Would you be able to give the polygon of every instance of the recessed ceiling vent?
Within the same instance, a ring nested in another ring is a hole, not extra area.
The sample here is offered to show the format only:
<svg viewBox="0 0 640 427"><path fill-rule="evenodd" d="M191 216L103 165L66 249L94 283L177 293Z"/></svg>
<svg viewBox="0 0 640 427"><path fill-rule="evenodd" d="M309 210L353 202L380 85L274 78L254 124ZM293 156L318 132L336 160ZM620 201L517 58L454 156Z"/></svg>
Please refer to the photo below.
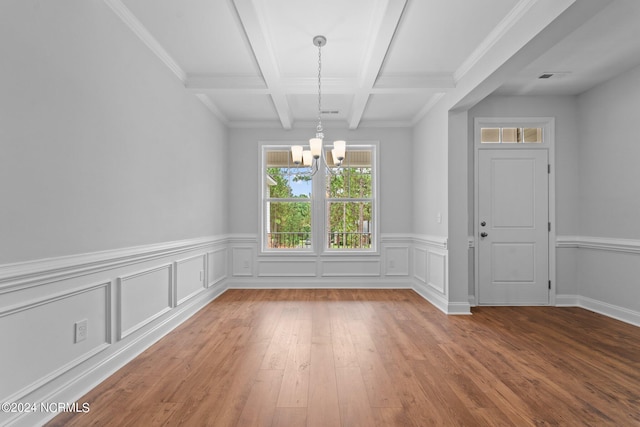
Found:
<svg viewBox="0 0 640 427"><path fill-rule="evenodd" d="M570 74L570 72L545 72L538 77L538 79L548 79L552 78L555 79L564 77Z"/></svg>

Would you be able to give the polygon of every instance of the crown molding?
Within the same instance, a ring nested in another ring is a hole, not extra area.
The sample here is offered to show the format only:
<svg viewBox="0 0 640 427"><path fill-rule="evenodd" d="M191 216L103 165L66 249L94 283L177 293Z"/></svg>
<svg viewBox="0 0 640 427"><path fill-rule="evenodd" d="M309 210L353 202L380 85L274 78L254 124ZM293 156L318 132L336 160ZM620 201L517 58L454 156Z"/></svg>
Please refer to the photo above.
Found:
<svg viewBox="0 0 640 427"><path fill-rule="evenodd" d="M147 47L173 72L180 81L184 83L187 79L186 73L152 35L146 28L122 2L121 0L103 0L123 22L126 26L130 28Z"/></svg>
<svg viewBox="0 0 640 427"><path fill-rule="evenodd" d="M251 75L192 74L188 74L185 83L185 87L189 92L200 93L216 93L223 92L262 94L269 94L270 92L264 80L261 76Z"/></svg>
<svg viewBox="0 0 640 427"><path fill-rule="evenodd" d="M445 92L441 92L433 95L422 108L413 118L410 123L413 127L422 120L427 114L446 94Z"/></svg>
<svg viewBox="0 0 640 427"><path fill-rule="evenodd" d="M222 123L228 126L230 122L226 116L222 112L210 98L207 94L197 93L195 95Z"/></svg>

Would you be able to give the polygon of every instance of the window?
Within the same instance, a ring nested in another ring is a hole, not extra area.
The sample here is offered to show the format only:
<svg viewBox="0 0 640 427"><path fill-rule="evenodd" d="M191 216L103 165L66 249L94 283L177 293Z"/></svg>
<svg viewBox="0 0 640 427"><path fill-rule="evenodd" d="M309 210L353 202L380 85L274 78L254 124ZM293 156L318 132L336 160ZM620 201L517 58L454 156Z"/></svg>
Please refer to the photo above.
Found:
<svg viewBox="0 0 640 427"><path fill-rule="evenodd" d="M542 128L523 128L509 127L497 128L492 127L490 128L481 128L481 143L542 143Z"/></svg>
<svg viewBox="0 0 640 427"><path fill-rule="evenodd" d="M331 147L325 147L325 157L332 171L325 170L324 163L312 177L310 167L295 166L292 161L290 145L262 145L262 194L262 251L267 252L283 252L290 251L316 253L372 252L376 251L376 199L375 145L347 145L346 156L340 168L335 168L331 154Z"/></svg>

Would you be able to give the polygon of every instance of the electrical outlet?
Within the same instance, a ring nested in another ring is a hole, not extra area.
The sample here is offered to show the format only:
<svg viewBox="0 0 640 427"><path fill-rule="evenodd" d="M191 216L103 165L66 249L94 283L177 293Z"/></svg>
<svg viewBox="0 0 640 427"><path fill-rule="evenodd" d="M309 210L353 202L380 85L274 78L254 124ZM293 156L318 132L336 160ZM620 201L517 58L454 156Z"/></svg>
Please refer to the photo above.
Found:
<svg viewBox="0 0 640 427"><path fill-rule="evenodd" d="M82 320L75 323L75 343L77 343L83 341L87 339L88 331L87 322L87 318Z"/></svg>

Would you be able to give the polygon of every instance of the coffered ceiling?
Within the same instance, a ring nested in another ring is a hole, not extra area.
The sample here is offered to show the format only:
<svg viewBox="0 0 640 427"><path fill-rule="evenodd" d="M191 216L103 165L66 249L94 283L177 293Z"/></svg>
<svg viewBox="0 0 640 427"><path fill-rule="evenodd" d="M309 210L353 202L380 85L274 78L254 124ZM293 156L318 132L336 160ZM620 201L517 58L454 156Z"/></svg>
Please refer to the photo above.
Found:
<svg viewBox="0 0 640 427"><path fill-rule="evenodd" d="M352 129L362 126L410 126L419 121L434 103L458 84L513 28L523 22L549 19L531 11L538 0L122 0L104 0L114 11L182 82L187 90L199 98L219 118L230 127L268 126L288 129L313 123L317 115L317 91L318 51L311 41L315 35L324 35L328 42L322 49L322 93L323 122L345 125ZM606 62L617 65L616 72L640 61L639 11L633 0L605 0L613 5L588 22L546 54L532 60L530 65L511 77L498 91L502 93L575 93L596 84L613 71L605 65L593 66L594 58L606 51ZM558 75L544 87L537 78L541 72L562 71L563 85ZM579 50L588 44L593 47L588 53Z"/></svg>

